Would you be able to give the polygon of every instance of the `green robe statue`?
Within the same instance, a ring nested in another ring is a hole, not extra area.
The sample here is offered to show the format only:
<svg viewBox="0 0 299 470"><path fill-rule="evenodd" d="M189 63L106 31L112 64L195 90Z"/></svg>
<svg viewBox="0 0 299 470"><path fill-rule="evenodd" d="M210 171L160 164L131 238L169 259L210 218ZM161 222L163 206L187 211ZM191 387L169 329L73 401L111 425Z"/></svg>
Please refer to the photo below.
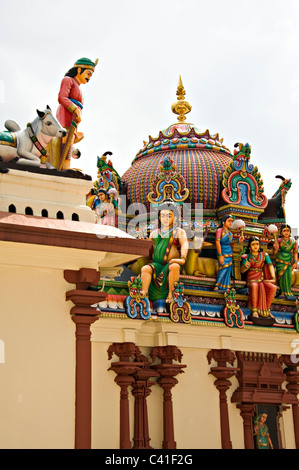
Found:
<svg viewBox="0 0 299 470"><path fill-rule="evenodd" d="M276 261L277 276L278 282L280 289L280 295L290 296L292 295L291 291L292 283L292 265L293 253L295 244L295 240L293 238L289 238L289 240L285 241L284 240L280 241L280 246Z"/></svg>
<svg viewBox="0 0 299 470"><path fill-rule="evenodd" d="M173 230L167 232L167 236L162 236L160 232L153 238L154 244L153 262L149 264L153 268L153 273L152 280L149 287L149 299L153 301L160 299L166 299L168 295L168 268L169 264L167 261L170 249L174 241Z"/></svg>

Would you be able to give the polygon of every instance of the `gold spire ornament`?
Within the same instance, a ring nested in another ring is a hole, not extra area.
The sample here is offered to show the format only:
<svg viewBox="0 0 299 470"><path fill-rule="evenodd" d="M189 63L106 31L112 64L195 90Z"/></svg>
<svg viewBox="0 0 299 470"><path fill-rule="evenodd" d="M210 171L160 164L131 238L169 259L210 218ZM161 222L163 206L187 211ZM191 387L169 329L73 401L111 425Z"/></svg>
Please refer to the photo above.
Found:
<svg viewBox="0 0 299 470"><path fill-rule="evenodd" d="M179 80L176 94L179 100L172 104L171 108L173 112L173 113L178 115L178 118L177 118L179 122L183 122L186 118L185 114L189 113L191 111L192 107L189 102L185 100L185 90L182 81L181 76L179 76Z"/></svg>

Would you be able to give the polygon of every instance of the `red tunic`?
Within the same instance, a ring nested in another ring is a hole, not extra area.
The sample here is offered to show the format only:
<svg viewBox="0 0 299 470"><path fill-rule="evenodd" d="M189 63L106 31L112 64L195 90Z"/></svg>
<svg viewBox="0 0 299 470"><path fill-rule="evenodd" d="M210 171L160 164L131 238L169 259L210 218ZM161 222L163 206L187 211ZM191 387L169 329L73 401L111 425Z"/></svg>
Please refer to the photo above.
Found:
<svg viewBox="0 0 299 470"><path fill-rule="evenodd" d="M78 106L69 99L71 98L80 102L83 106L83 99L81 90L80 85L76 79L71 77L64 77L62 81L58 97L59 105L56 114L58 120L62 127L66 128L70 127L72 121L73 113Z"/></svg>

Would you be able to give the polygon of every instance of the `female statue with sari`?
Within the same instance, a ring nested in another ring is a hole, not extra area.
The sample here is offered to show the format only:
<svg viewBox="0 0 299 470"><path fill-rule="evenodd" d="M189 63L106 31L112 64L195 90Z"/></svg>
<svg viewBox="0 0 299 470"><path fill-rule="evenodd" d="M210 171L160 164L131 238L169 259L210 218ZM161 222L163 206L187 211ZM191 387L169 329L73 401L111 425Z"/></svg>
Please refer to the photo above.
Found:
<svg viewBox="0 0 299 470"><path fill-rule="evenodd" d="M277 276L278 284L280 289L280 293L279 297L287 297L292 296L291 290L292 282L292 271L297 269L298 257L298 243L291 236L291 227L286 224L282 224L280 231L280 236L273 246L276 257L276 264Z"/></svg>
<svg viewBox="0 0 299 470"><path fill-rule="evenodd" d="M270 310L271 305L277 290L274 267L270 258L266 252L260 250L260 243L258 237L250 237L247 252L242 261L241 268L242 273L247 272L247 284L249 291L248 308L250 308L253 317L257 318L260 316L266 318L274 318Z"/></svg>
<svg viewBox="0 0 299 470"><path fill-rule="evenodd" d="M254 432L253 434L255 438L256 448L259 449L273 449L273 445L269 434L269 430L267 424L266 425L267 414L265 413L260 414L262 415L258 415L254 422Z"/></svg>
<svg viewBox="0 0 299 470"><path fill-rule="evenodd" d="M216 291L220 290L225 291L229 290L231 285L231 279L233 260L233 253L232 244L234 243L233 239L233 235L230 230L233 220L231 215L227 214L221 219L221 223L216 232L216 241L215 241L218 260L219 265L219 269L214 290ZM242 235L239 239L239 243L243 242L244 238Z"/></svg>

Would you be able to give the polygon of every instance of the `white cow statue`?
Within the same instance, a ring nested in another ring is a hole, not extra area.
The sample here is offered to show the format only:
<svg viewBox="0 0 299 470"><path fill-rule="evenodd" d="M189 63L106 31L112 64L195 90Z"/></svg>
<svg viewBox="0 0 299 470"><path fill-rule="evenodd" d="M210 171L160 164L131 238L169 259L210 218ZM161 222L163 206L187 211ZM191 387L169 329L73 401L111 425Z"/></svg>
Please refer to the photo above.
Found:
<svg viewBox="0 0 299 470"><path fill-rule="evenodd" d="M58 122L54 117L49 106L47 106L46 110L42 111L37 110L37 116L32 122L28 124L26 129L22 130L16 122L8 119L5 123L6 131L0 132L0 161L7 162L13 162L19 164L39 167L44 168L55 168L47 160L47 152L46 148L54 137L62 138L66 136L66 131Z"/></svg>

